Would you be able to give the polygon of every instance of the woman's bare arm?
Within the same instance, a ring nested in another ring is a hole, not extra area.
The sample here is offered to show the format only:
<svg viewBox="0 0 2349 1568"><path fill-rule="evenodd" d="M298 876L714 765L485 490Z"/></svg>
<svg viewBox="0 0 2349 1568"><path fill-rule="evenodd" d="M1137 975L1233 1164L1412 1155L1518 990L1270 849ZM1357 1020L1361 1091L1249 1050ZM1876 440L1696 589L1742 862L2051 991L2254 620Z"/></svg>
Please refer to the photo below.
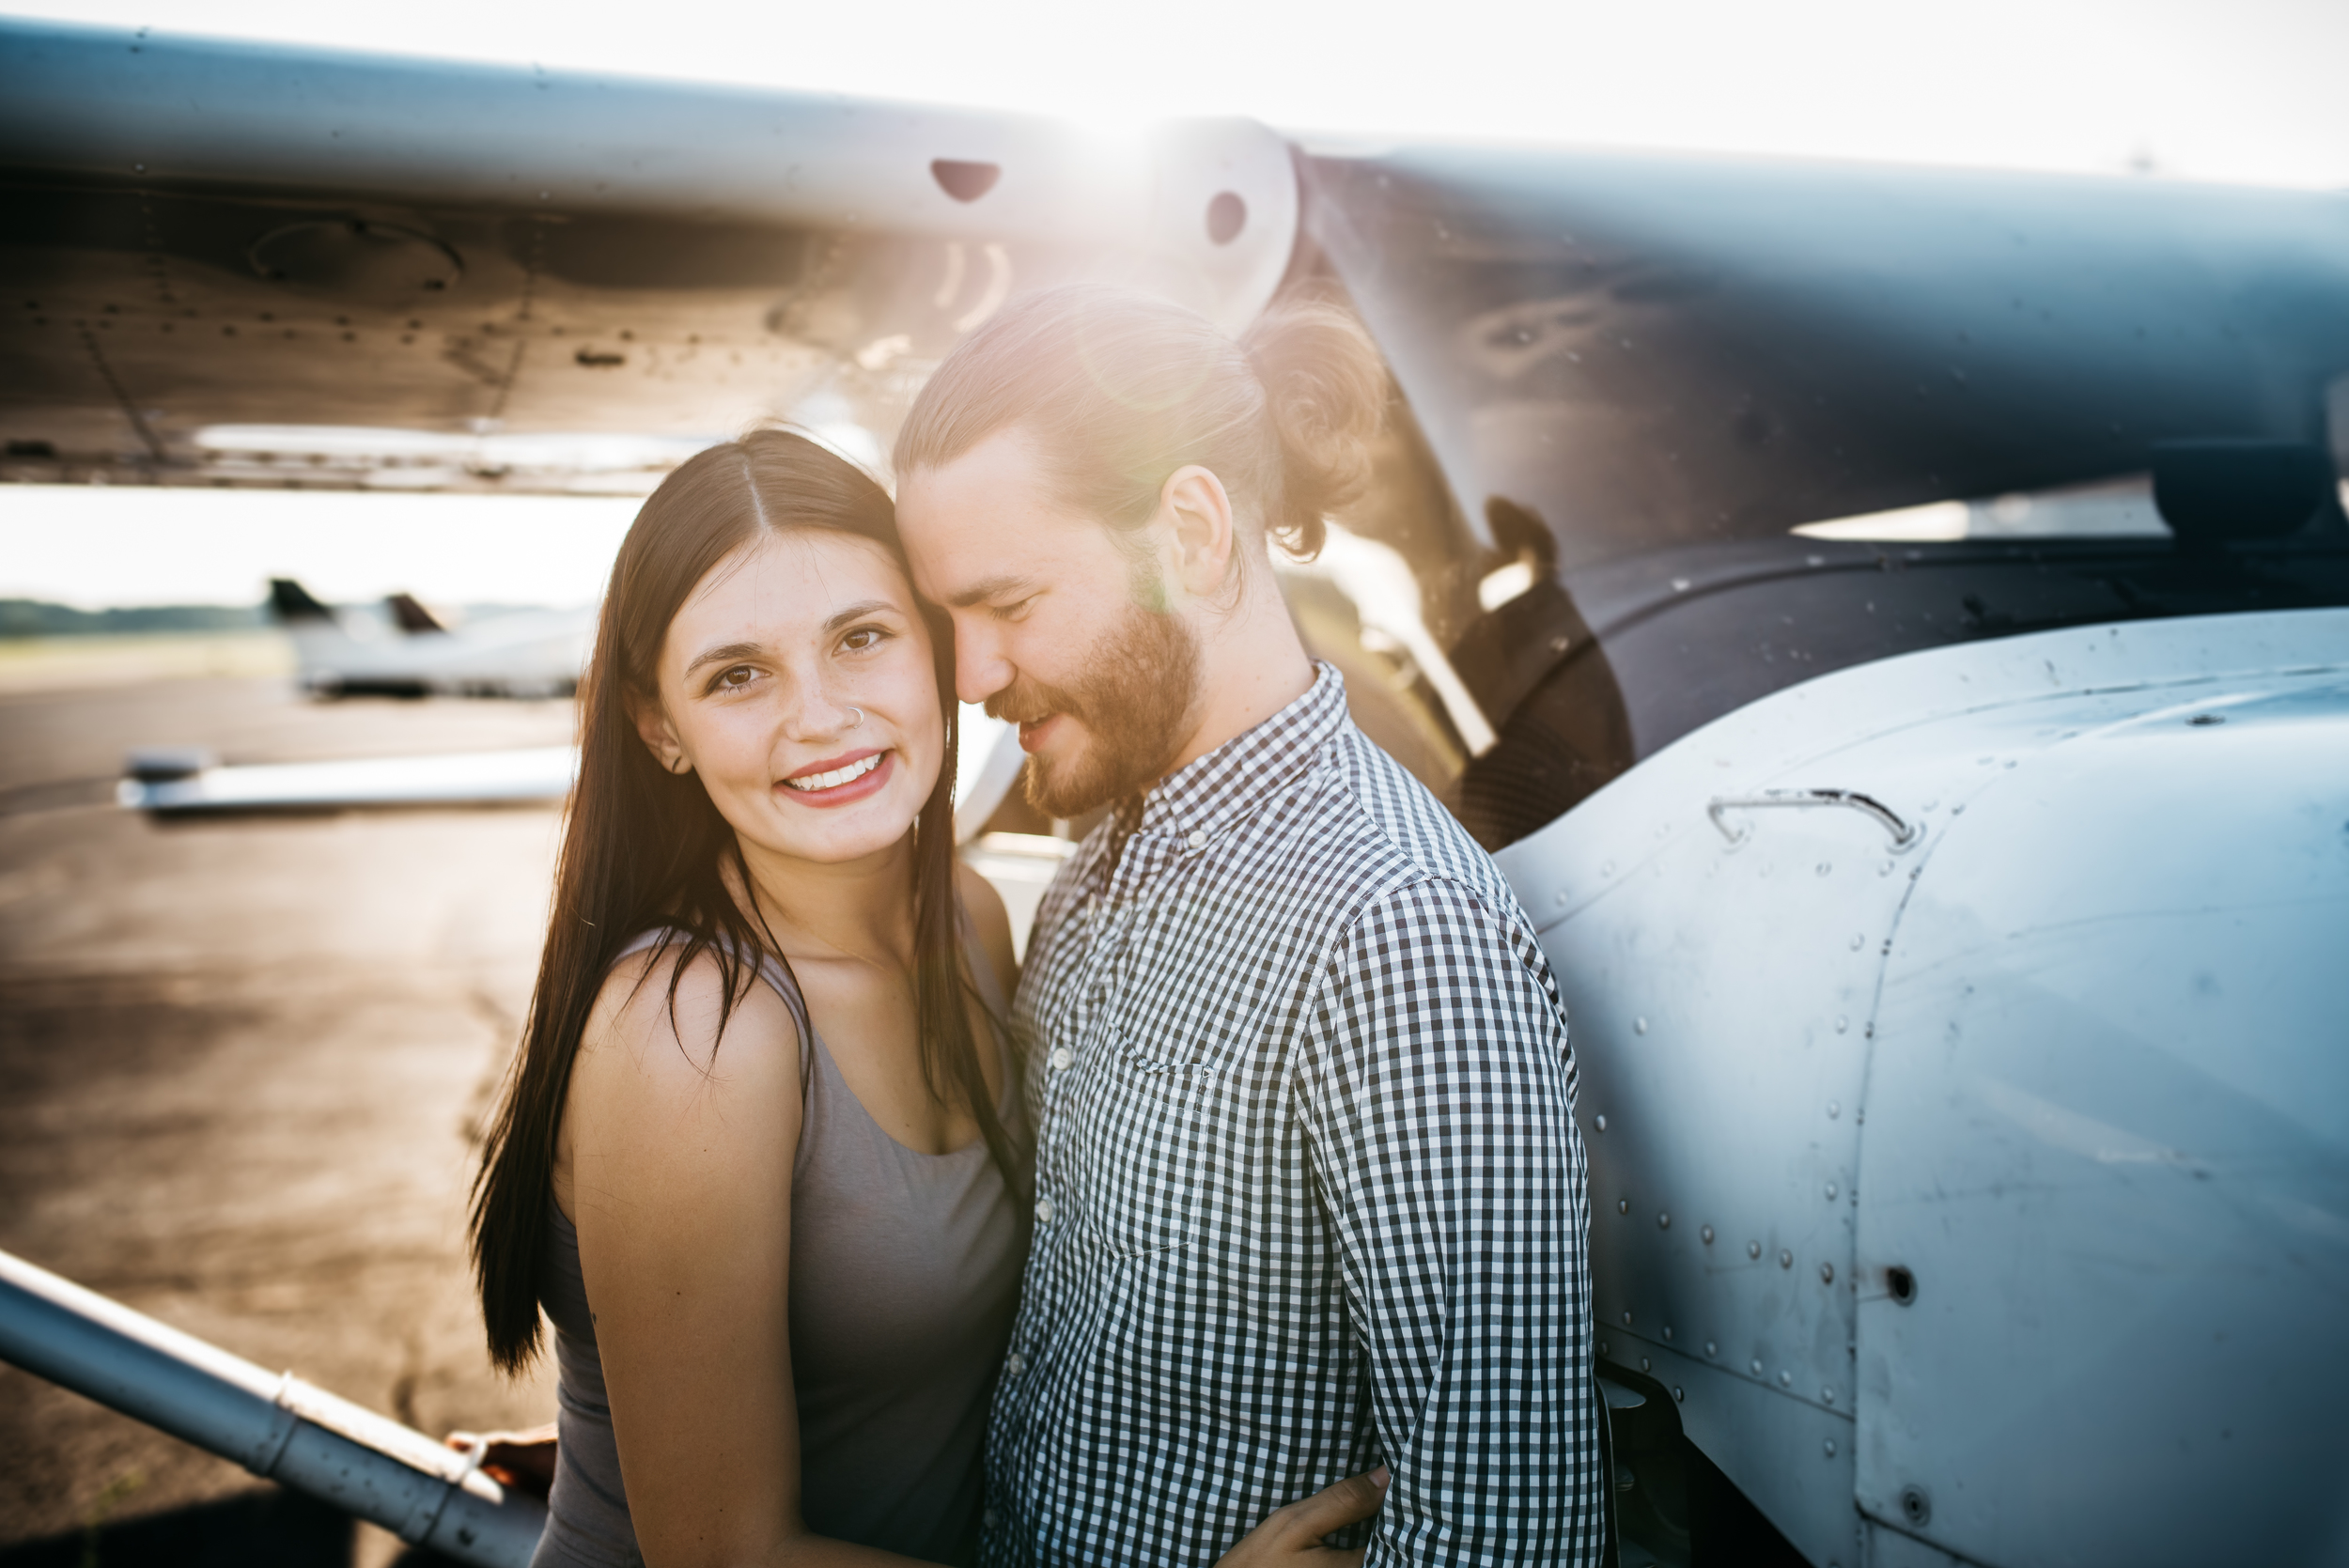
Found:
<svg viewBox="0 0 2349 1568"><path fill-rule="evenodd" d="M664 967L635 986L636 965L616 971L588 1026L570 1086L566 1127L568 1189L634 1529L649 1568L879 1568L910 1560L808 1534L801 1513L800 1452L788 1335L791 1170L801 1122L800 1042L786 1008L764 985L753 986L718 1034L722 984L715 960L702 957L678 984L673 1030Z"/></svg>

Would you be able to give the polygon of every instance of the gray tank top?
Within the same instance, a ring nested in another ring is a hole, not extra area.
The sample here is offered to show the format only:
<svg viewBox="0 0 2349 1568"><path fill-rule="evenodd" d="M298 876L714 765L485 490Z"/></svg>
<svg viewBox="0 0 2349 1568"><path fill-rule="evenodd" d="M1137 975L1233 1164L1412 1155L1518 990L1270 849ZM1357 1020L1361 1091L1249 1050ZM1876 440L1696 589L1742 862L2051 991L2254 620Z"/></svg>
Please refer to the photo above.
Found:
<svg viewBox="0 0 2349 1568"><path fill-rule="evenodd" d="M802 1516L815 1533L941 1563L973 1560L982 1493L981 1459L989 1397L1010 1337L1028 1238L1028 1222L981 1141L941 1157L910 1150L880 1128L848 1088L810 1020L789 969L762 954L759 972L788 1007L801 1035L804 1103L791 1195L790 1339L801 1436ZM541 1301L556 1331L559 1448L548 1524L532 1568L635 1568L642 1563L626 1500L574 1225L558 1208L552 1209ZM999 1111L1017 1149L1028 1146L1008 1052ZM998 978L973 943L969 965L990 1008L1006 1017ZM650 949L662 933L641 934L618 956Z"/></svg>

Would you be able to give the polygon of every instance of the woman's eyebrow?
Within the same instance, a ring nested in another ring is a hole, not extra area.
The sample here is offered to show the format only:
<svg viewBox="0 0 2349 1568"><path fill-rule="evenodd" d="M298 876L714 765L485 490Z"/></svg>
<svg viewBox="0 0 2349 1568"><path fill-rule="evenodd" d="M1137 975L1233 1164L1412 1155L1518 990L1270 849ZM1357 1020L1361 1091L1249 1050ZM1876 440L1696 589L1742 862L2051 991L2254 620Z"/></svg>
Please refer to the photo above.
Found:
<svg viewBox="0 0 2349 1568"><path fill-rule="evenodd" d="M709 663L720 661L729 661L759 656L764 650L761 645L754 643L734 643L709 648L695 657L685 668L684 675L689 677L697 670Z"/></svg>
<svg viewBox="0 0 2349 1568"><path fill-rule="evenodd" d="M887 599L874 598L852 604L832 614L824 624L824 629L828 632L836 630L848 623L878 613L894 612L898 608Z"/></svg>

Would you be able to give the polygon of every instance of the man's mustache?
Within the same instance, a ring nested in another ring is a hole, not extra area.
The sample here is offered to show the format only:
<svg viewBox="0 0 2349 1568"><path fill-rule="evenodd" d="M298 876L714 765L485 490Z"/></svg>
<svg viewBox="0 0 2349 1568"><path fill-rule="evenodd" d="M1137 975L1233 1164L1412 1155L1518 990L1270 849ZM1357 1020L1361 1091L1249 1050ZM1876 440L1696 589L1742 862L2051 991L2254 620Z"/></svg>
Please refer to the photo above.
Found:
<svg viewBox="0 0 2349 1568"><path fill-rule="evenodd" d="M1057 713L1072 711L1074 705L1066 694L1023 682L1017 682L984 700L983 709L991 718L1017 724L1032 723Z"/></svg>

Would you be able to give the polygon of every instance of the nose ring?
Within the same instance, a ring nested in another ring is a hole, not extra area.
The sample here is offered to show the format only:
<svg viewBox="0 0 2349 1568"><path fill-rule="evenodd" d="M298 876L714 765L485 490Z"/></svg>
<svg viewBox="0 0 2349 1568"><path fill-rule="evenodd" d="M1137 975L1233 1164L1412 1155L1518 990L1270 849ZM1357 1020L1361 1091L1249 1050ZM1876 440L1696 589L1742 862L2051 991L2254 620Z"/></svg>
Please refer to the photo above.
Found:
<svg viewBox="0 0 2349 1568"><path fill-rule="evenodd" d="M864 722L864 714L862 708L851 706L848 710L853 715L848 727L857 727Z"/></svg>

